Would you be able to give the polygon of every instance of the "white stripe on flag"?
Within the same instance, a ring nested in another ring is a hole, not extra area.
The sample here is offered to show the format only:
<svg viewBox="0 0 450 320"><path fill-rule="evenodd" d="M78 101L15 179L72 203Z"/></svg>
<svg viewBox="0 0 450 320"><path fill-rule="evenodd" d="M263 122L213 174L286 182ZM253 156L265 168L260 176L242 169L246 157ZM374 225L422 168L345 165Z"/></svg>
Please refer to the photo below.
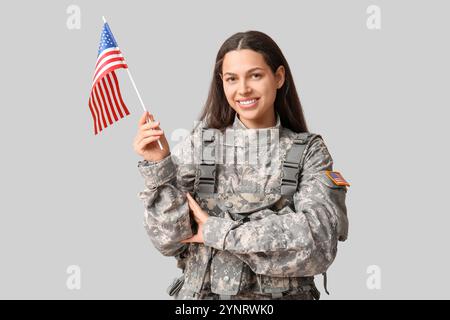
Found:
<svg viewBox="0 0 450 320"><path fill-rule="evenodd" d="M110 63L103 67L100 72L96 75L96 77L93 82L93 84L95 84L97 80L102 74L104 71L111 67L118 65L123 65L125 64L124 61L116 61L111 63Z"/></svg>
<svg viewBox="0 0 450 320"><path fill-rule="evenodd" d="M103 58L103 56L109 52L117 50L120 51L119 47L111 47L113 48L109 48L103 51L101 55L99 56L98 57L96 61L96 65L97 65L99 60Z"/></svg>
<svg viewBox="0 0 450 320"><path fill-rule="evenodd" d="M99 63L94 72L94 79L97 74L98 74L100 66L109 61L115 58L123 58L123 55L121 54L113 54L106 57L106 58ZM120 60L124 63L126 62L124 60Z"/></svg>

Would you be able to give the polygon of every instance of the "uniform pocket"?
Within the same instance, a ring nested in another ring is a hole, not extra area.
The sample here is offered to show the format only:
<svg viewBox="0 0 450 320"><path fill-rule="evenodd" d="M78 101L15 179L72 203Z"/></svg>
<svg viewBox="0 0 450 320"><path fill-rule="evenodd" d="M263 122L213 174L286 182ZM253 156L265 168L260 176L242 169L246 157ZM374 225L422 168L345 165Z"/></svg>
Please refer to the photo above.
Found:
<svg viewBox="0 0 450 320"><path fill-rule="evenodd" d="M289 278L285 277L273 277L260 274L255 274L256 278L256 286L254 290L255 293L272 294L282 294L290 290L289 283Z"/></svg>

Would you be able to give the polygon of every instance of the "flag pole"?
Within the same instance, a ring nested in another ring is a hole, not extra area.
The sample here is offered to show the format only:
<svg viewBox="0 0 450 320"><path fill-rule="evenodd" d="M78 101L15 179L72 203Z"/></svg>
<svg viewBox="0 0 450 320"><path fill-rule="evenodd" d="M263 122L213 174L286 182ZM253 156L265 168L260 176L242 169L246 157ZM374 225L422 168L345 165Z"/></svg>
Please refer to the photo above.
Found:
<svg viewBox="0 0 450 320"><path fill-rule="evenodd" d="M143 110L148 112L148 111L145 106L140 94L137 88L133 78L130 72L129 67L126 68L129 77L135 90L140 102L143 109ZM159 146L162 151L163 149L162 145L159 139L157 141ZM104 23L108 23L107 22L104 16L102 16ZM150 123L150 120L147 116L146 122L147 120L147 123Z"/></svg>

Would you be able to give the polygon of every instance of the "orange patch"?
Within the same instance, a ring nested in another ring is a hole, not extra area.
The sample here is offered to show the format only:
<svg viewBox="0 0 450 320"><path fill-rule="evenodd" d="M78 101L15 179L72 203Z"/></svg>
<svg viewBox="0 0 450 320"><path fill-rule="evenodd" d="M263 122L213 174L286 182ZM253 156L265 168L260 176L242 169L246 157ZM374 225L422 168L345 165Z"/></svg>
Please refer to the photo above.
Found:
<svg viewBox="0 0 450 320"><path fill-rule="evenodd" d="M327 176L332 180L335 185L340 186L350 186L350 185L343 177L339 172L335 171L326 171Z"/></svg>

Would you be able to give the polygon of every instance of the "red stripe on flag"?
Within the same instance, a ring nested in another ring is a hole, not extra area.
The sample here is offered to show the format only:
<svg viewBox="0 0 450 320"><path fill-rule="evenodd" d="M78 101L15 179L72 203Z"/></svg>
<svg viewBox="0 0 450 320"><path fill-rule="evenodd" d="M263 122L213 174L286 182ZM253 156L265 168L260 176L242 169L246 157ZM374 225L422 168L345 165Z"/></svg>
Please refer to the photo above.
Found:
<svg viewBox="0 0 450 320"><path fill-rule="evenodd" d="M113 76L116 86L118 94L119 99L124 110L126 115L128 115L130 114L124 102L123 101L120 91L118 80L116 75L115 72L111 72Z"/></svg>
<svg viewBox="0 0 450 320"><path fill-rule="evenodd" d="M112 103L110 95L107 84L106 85L105 77L103 77L102 80L102 85L104 93L108 101L109 106L115 121L118 121L118 118L114 109L114 105Z"/></svg>
<svg viewBox="0 0 450 320"><path fill-rule="evenodd" d="M96 136L98 132L97 128L96 115L95 116L93 108L91 104L91 99L89 99L89 107L93 118L94 124L94 132Z"/></svg>
<svg viewBox="0 0 450 320"><path fill-rule="evenodd" d="M116 54L121 54L121 51L117 49L115 50L113 50L103 54L104 55L100 56L96 64L95 69L97 69L98 65L108 56Z"/></svg>
<svg viewBox="0 0 450 320"><path fill-rule="evenodd" d="M121 68L127 68L129 67L125 64L120 64L112 66L111 67L107 69L103 72L100 75L95 82L94 85L95 86L100 80L102 78L107 74L114 71L115 70Z"/></svg>
<svg viewBox="0 0 450 320"><path fill-rule="evenodd" d="M110 87L112 91L112 95L116 106L117 111L119 112L120 118L123 118L124 116L121 110L121 108L117 100L117 96L116 89L113 84L111 80L111 77L109 73L106 77L108 81Z"/></svg>
<svg viewBox="0 0 450 320"><path fill-rule="evenodd" d="M108 126L106 122L106 117L105 119L104 111L100 102L99 95L97 90L97 86L96 85L94 89L95 99L98 107L99 107L102 120L103 124L103 127L106 128Z"/></svg>
<svg viewBox="0 0 450 320"><path fill-rule="evenodd" d="M101 86L101 82L100 84L99 82L97 86L101 96L102 103L104 107L105 112L106 112L109 124L112 125L113 123L112 119L111 118L108 106L106 103L105 97Z"/></svg>
<svg viewBox="0 0 450 320"><path fill-rule="evenodd" d="M124 58L122 57L117 57L109 59L108 59L103 62L102 63L100 67L96 69L93 79L95 79L97 75L100 71L102 68L111 63L118 61L124 61Z"/></svg>
<svg viewBox="0 0 450 320"><path fill-rule="evenodd" d="M102 129L102 128L100 120L100 115L99 110L95 102L94 95L93 96L93 91L91 91L91 102L93 106L95 111L96 111L97 121L97 126L100 132Z"/></svg>

